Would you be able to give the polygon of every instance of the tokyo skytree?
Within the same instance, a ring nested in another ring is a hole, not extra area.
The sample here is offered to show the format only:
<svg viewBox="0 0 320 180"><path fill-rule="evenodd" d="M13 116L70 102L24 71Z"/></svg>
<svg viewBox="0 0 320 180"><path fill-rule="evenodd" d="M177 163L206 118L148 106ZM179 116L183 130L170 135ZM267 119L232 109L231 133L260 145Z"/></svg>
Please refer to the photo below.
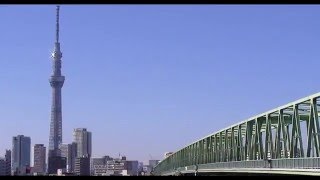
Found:
<svg viewBox="0 0 320 180"><path fill-rule="evenodd" d="M49 163L48 172L55 173L54 171L62 165L59 159L61 155L59 147L62 142L62 103L61 90L64 83L65 77L61 73L61 63L62 53L60 49L59 34L59 12L60 8L58 5L56 8L56 24L55 43L54 50L52 54L52 74L49 80L50 84L52 88L52 93L51 116L50 128L49 145L49 150L48 159Z"/></svg>

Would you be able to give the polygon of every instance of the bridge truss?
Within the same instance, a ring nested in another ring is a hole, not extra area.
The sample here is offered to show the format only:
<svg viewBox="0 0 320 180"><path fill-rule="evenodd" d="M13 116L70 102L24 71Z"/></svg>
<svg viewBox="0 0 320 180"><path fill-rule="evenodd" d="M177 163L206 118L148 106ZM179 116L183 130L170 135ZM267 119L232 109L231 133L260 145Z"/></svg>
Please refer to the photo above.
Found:
<svg viewBox="0 0 320 180"><path fill-rule="evenodd" d="M296 159L316 157L320 157L320 137L319 120L320 92L263 113L209 135L184 147L162 161L154 168L154 173L160 175L165 172L172 171L179 168L197 165L214 163L269 160L274 159Z"/></svg>

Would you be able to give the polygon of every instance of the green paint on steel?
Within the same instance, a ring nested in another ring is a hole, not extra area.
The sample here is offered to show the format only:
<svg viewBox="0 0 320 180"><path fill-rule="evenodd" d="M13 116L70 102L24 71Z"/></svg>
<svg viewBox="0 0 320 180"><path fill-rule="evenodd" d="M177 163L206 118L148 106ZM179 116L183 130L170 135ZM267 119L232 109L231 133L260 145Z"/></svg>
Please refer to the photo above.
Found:
<svg viewBox="0 0 320 180"><path fill-rule="evenodd" d="M320 156L320 139L319 116L318 106L320 106L318 100L320 93L312 95L250 118L246 120L207 136L177 151L172 155L161 161L154 169L154 173L160 175L166 172L171 172L174 170L189 168L193 167L193 171L200 165L215 163L216 164L230 162L245 162L249 160L251 164L255 161L266 160L269 158L274 159L294 159L302 157L307 158ZM301 123L306 123L307 138L307 142L304 142L301 134ZM304 148L303 143L306 143L306 151Z"/></svg>

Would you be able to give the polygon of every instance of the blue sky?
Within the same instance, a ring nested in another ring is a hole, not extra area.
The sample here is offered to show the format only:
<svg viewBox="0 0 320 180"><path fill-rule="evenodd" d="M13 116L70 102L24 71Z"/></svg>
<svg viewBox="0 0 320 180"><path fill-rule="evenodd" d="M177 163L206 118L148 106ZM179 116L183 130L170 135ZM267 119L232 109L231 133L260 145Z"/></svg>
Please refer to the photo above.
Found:
<svg viewBox="0 0 320 180"><path fill-rule="evenodd" d="M62 5L61 9L61 32L60 37L63 56L62 72L66 79L62 92L63 104L63 142L71 143L73 128L84 127L93 133L93 156L124 154L129 159L136 159L143 161L150 159L162 159L164 152L174 151L204 136L260 113L303 97L320 91L318 73L320 54L319 48L320 16L320 6L294 5L171 5ZM48 147L51 94L51 88L48 81L51 71L51 63L50 54L54 46L55 6L16 5L12 6L0 6L1 27L0 64L0 153L11 147L12 136L23 134L31 137L32 144L43 143Z"/></svg>

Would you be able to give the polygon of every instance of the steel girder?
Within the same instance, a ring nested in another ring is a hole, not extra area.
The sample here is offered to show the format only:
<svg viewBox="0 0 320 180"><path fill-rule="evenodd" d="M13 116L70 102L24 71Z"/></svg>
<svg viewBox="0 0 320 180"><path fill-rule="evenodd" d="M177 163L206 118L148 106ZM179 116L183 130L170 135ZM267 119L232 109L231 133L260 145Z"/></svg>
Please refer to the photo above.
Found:
<svg viewBox="0 0 320 180"><path fill-rule="evenodd" d="M319 113L318 108L320 105L318 98L320 101L320 92L313 95L303 98L272 110L253 117L234 125L207 136L179 150L159 163L154 169L154 173L159 174L166 171L174 170L178 168L202 164L236 161L258 160L310 157L320 157L320 142ZM303 138L302 131L305 132L306 139ZM304 122L307 128L302 128Z"/></svg>

